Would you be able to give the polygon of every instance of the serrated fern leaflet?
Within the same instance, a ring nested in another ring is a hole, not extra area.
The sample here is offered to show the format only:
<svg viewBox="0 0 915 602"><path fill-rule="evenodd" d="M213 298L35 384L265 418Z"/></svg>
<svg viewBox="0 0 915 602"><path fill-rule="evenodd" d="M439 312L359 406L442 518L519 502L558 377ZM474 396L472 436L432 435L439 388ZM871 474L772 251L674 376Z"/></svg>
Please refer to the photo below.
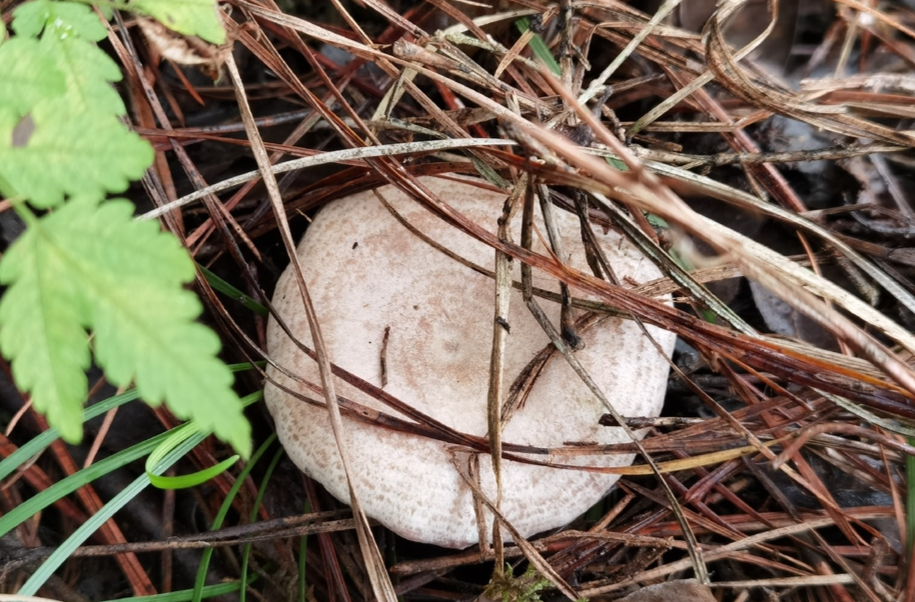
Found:
<svg viewBox="0 0 915 602"><path fill-rule="evenodd" d="M132 205L124 200L103 201L107 194L123 191L144 173L154 159L151 147L119 121L126 107L111 84L122 77L117 66L95 43L107 36L105 26L89 6L80 3L32 0L14 10L13 37L0 45L0 194L12 200L29 227L0 261L0 283L10 285L0 302L0 351L11 360L15 380L68 442L80 440L83 402L88 390L85 373L91 362L91 350L109 381L120 387L135 383L142 398L153 405L165 402L178 418L194 420L199 427L229 442L245 457L250 453L249 428L232 385L231 371L217 358L220 343L214 332L195 322L202 308L195 296L183 286L195 276L193 263L178 242L155 224L134 222ZM169 28L214 40L225 39L214 0L134 0L130 8L164 20ZM38 219L29 207L53 210Z"/></svg>
<svg viewBox="0 0 915 602"><path fill-rule="evenodd" d="M82 199L68 202L52 214L34 222L0 264L0 282L12 284L0 304L0 349L13 360L13 370L21 387L33 390L37 405L61 431L66 440L78 439L73 432L60 427L72 418L73 407L80 408L85 390L83 371L87 366L88 341L84 326L95 330L95 356L111 383L125 387L135 380L141 397L152 405L164 401L178 418L195 419L202 429L216 433L245 455L249 450L248 429L238 398L231 389L232 374L216 357L220 342L213 332L193 321L202 309L196 297L180 285L194 276L193 263L174 238L160 231L157 224L132 220L133 205L120 199L103 203ZM39 388L50 373L54 390L46 393Z"/></svg>

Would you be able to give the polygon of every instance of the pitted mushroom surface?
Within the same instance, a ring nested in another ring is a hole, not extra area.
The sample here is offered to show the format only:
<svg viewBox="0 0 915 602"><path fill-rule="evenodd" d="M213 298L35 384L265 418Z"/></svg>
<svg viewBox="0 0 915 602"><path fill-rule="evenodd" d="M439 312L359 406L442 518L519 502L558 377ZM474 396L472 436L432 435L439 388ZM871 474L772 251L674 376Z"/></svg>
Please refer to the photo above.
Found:
<svg viewBox="0 0 915 602"><path fill-rule="evenodd" d="M493 328L503 328L493 320L494 281L435 250L396 221L371 190L332 202L318 213L297 250L315 306L331 361L446 425L464 433L486 437L488 376ZM366 513L405 538L460 549L478 541L478 527L471 490L453 465L453 457L466 464L471 454L453 445L343 417L355 488ZM503 442L555 448L580 442L605 444L629 442L622 429L599 426L598 420L606 410L556 352L538 374L526 401L503 429ZM623 416L656 416L661 412L669 364L632 321L608 317L580 334L586 346L575 354ZM504 461L502 512L525 537L566 524L606 495L617 476ZM281 440L292 460L338 499L348 501L347 486L326 409L303 402L268 383L264 394ZM470 262L493 270L495 251L437 218L394 187L384 186L377 191L410 223L432 239ZM422 183L461 213L493 232L507 195L454 179L425 177ZM504 377L507 388L549 341L516 290L512 293ZM626 282L644 282L661 276L656 267L617 233L594 230L618 277ZM276 362L302 379L320 384L317 367L271 318L268 328L268 351ZM311 347L308 324L292 271L285 271L273 296L273 304L297 339ZM569 265L587 270L577 217L555 209ZM530 455L534 461L593 466L614 466L631 464L632 455ZM375 409L397 415L394 410L338 379L338 394ZM480 455L480 477L483 490L494 500L495 486L489 455ZM271 379L318 401L322 397L276 370L267 369ZM647 329L669 356L676 336L654 327ZM555 325L559 320L559 305L541 298L540 302ZM559 284L534 272L534 286L556 291ZM513 221L515 240L520 240L520 216ZM534 252L548 254L535 234ZM546 235L538 207L535 225ZM492 516L486 513L486 532L490 534Z"/></svg>

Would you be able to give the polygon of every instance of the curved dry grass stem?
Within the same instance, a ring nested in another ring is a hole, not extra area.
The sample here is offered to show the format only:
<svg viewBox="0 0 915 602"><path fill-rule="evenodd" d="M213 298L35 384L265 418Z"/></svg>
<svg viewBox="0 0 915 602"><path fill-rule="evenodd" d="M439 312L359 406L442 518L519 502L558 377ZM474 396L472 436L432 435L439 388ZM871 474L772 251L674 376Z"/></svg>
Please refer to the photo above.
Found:
<svg viewBox="0 0 915 602"><path fill-rule="evenodd" d="M333 376L315 310L296 255L294 243L282 203L280 192L267 155L249 107L242 80L233 57L229 55L226 65L235 88L242 117L260 169L261 176L267 185L286 250L295 268L296 280L305 305L312 338L315 344L322 385L338 448L345 472L350 473L344 429L340 411L337 405ZM378 601L395 602L397 597L374 538L370 530L368 518L360 507L359 494L350 483L350 497L360 547L375 597Z"/></svg>

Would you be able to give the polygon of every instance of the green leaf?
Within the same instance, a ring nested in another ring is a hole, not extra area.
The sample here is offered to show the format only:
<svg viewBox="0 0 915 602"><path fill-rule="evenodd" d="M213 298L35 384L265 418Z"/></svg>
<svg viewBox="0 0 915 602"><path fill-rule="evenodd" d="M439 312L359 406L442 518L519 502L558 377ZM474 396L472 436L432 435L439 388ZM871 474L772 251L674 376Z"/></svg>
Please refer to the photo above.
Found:
<svg viewBox="0 0 915 602"><path fill-rule="evenodd" d="M4 195L27 197L36 207L43 208L59 205L66 195L89 194L100 197L109 192L123 192L132 179L138 179L152 162L153 153L149 145L122 125L116 116L126 114L124 103L110 83L121 79L120 68L94 42L107 36L105 28L89 6L80 3L33 0L16 9L12 26L18 35L0 48L0 114L0 174ZM9 120L11 109L15 113L16 121ZM33 39L41 33L41 40Z"/></svg>
<svg viewBox="0 0 915 602"><path fill-rule="evenodd" d="M80 114L90 112L109 113L113 115L125 115L126 109L120 96L110 82L121 81L122 75L117 64L93 42L75 36L59 37L45 35L41 42L49 56L55 56L57 66L63 74L65 82L65 93L62 101L67 103L67 110L73 114Z"/></svg>
<svg viewBox="0 0 915 602"><path fill-rule="evenodd" d="M59 429L63 440L70 442L80 441L82 431L82 406L87 390L85 371L90 365L89 343L83 327L89 320L88 310L80 291L59 261L45 253L39 228L29 227L0 261L0 283L16 282L16 286L10 287L0 302L0 349L6 357L15 358L12 364L13 375L20 389L31 392L35 409L47 415L48 421Z"/></svg>
<svg viewBox="0 0 915 602"><path fill-rule="evenodd" d="M127 130L113 114L95 111L71 114L68 99L39 103L30 114L34 127L26 141L13 146L13 129L0 119L0 177L13 187L15 194L27 197L34 206L44 208L58 206L66 194L75 195L84 194L99 198L110 192L123 192L132 180L140 178L155 157L152 148L136 134Z"/></svg>
<svg viewBox="0 0 915 602"><path fill-rule="evenodd" d="M96 360L112 383L125 388L133 380L145 402L156 405L164 401L179 419L193 419L200 428L228 442L244 457L250 455L250 428L243 414L242 404L232 389L233 374L217 357L220 344L215 333L194 321L202 309L195 295L181 285L194 277L194 264L175 238L161 231L155 222L137 222L132 219L133 206L123 199L100 203L88 198L76 198L32 224L0 261L0 283L10 285L0 302L0 350L13 361L14 374L21 389L31 392L37 408L47 412L49 421L69 442L80 439L70 421L80 422L86 387L83 371L88 364L85 328L93 328Z"/></svg>
<svg viewBox="0 0 915 602"><path fill-rule="evenodd" d="M195 421L191 421L172 431L168 438L159 445L148 458L146 462L146 470L152 484L156 487L163 489L175 489L192 487L203 483L228 469L240 458L237 454L212 467L190 474L171 477L159 476L154 474L154 468L160 461L182 445L187 440L201 432L200 425ZM245 396L242 400L242 404L246 407L263 399L263 390ZM254 463L259 456L256 452L249 462ZM240 365L229 366L230 370ZM275 438L275 433L268 441L268 442Z"/></svg>
<svg viewBox="0 0 915 602"><path fill-rule="evenodd" d="M21 6L14 11L13 28L19 36L37 37L42 31L42 54L53 58L57 67L65 77L65 91L71 112L78 113L91 109L121 115L126 112L123 102L110 83L123 78L118 65L94 43L107 38L106 29L88 5L79 3L44 0L34 0Z"/></svg>
<svg viewBox="0 0 915 602"><path fill-rule="evenodd" d="M46 53L38 40L16 37L0 44L0 107L8 107L17 112L19 116L23 116L42 100L61 96L65 91L66 87L63 75L57 67L53 56ZM9 142L9 135L5 132L0 132L0 146Z"/></svg>
<svg viewBox="0 0 915 602"><path fill-rule="evenodd" d="M17 125L22 121L20 114L11 107L5 106L0 102L0 132L11 132L15 130Z"/></svg>
<svg viewBox="0 0 915 602"><path fill-rule="evenodd" d="M112 5L106 4L96 4L95 7L102 15L105 20L110 22L114 17L114 9Z"/></svg>
<svg viewBox="0 0 915 602"><path fill-rule="evenodd" d="M226 35L219 16L215 0L133 0L128 7L137 12L152 17L173 31L186 35L194 35L214 44L223 44L226 40Z"/></svg>
<svg viewBox="0 0 915 602"><path fill-rule="evenodd" d="M107 36L107 31L89 5L73 2L42 0L34 0L21 5L15 10L12 28L18 36L37 37L43 30L46 37L55 37L61 39L79 37L95 42L102 40Z"/></svg>

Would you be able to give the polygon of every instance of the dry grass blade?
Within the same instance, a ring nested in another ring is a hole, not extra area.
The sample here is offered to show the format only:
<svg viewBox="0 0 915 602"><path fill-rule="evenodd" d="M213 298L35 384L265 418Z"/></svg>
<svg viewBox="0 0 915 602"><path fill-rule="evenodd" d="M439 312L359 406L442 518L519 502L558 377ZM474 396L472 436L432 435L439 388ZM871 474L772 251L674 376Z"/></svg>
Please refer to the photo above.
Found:
<svg viewBox="0 0 915 602"><path fill-rule="evenodd" d="M306 310L317 357L322 386L344 471L349 473L346 437L337 400L330 362L325 349L319 323L296 254L295 246L285 213L281 196L266 152L251 113L242 80L231 54L226 63L236 91L239 106L254 153L261 171L261 176L266 184L287 252L295 268L296 278ZM397 597L374 538L371 532L368 520L359 503L358 493L350 486L350 496L359 543L375 597L378 601L395 602Z"/></svg>
<svg viewBox="0 0 915 602"><path fill-rule="evenodd" d="M676 262L642 231L634 224L630 218L617 208L605 197L598 193L593 193L593 197L602 211L615 218L615 223L619 224L633 240L637 242L645 255L664 267L671 280L691 293L717 316L741 332L750 336L758 336L754 329L712 294L686 270Z"/></svg>
<svg viewBox="0 0 915 602"><path fill-rule="evenodd" d="M472 477L455 458L454 465L458 473L468 486L473 490L475 499L481 500L496 518L496 522L511 533L516 544L522 551L524 555L537 569L541 574L551 581L562 594L574 602L581 599L580 595L562 578L527 539L522 536L501 513L494 502L488 498Z"/></svg>
<svg viewBox="0 0 915 602"><path fill-rule="evenodd" d="M509 321L509 309L512 287L512 274L509 256L499 251L495 251L495 296L489 382L487 398L488 418L488 435L492 457L492 466L496 481L497 492L495 503L496 508L501 510L502 496L502 414L504 359L507 336L510 330ZM528 192L528 182L525 176L518 183L504 206L499 222L499 237L511 241L510 223L512 215ZM496 567L500 570L504 563L500 525L494 521L492 536L495 550Z"/></svg>
<svg viewBox="0 0 915 602"><path fill-rule="evenodd" d="M708 572L691 529L683 514L675 496L659 471L655 462L642 445L639 439L601 389L593 380L576 356L571 353L570 346L559 333L533 297L531 279L531 266L525 262L522 266L522 284L525 301L530 311L556 348L572 368L578 378L584 382L593 395L603 404L638 450L654 474L658 475L662 486L670 501L671 507L681 525L688 542L688 549L697 579L702 583L708 582ZM522 235L522 245L526 250L531 248L531 207L529 202L525 207ZM639 322L643 335L650 338L643 325ZM614 277L611 272L608 277ZM563 268L561 261L557 261ZM555 254L552 259L556 261Z"/></svg>
<svg viewBox="0 0 915 602"><path fill-rule="evenodd" d="M657 120L679 103L714 80L716 74L710 70L702 73L696 77L692 81L670 96L634 123L630 129L630 136L638 133ZM758 36L734 55L734 61L739 60L748 55L760 44L771 31L775 24L774 18L765 30ZM738 6L743 4L747 0L736 0ZM735 0L730 0L729 5L735 4Z"/></svg>
<svg viewBox="0 0 915 602"><path fill-rule="evenodd" d="M605 133L604 141L609 143L617 155L624 158L632 171L625 173L616 171L563 138L544 129L539 129L489 99L462 85L440 77L434 72L423 69L424 74L443 83L489 109L568 160L590 172L594 179L587 185L590 189L615 197L623 190L628 201L637 203L645 210L661 216L715 247L738 265L746 276L766 282L799 303L825 327L848 341L910 391L915 391L915 373L845 318L816 300L800 287L810 287L882 329L908 349L915 349L915 338L897 324L830 282L796 266L779 254L696 213L642 168L637 159L584 110L581 115L595 131ZM599 191L594 187L598 182L604 186ZM792 282L789 289L783 285Z"/></svg>
<svg viewBox="0 0 915 602"><path fill-rule="evenodd" d="M623 50L604 70L578 98L578 103L584 105L596 96L609 79L641 43L653 32L655 27L680 5L681 0L665 0L649 21L640 27L639 32Z"/></svg>
<svg viewBox="0 0 915 602"><path fill-rule="evenodd" d="M831 519L813 519L804 523L770 530L760 534L747 537L736 542L709 550L704 554L706 561L710 562L717 559L726 557L736 552L787 536L799 534L833 524ZM689 561L681 560L656 569L652 569L644 572L633 579L622 581L613 585L580 591L580 595L584 597L592 597L609 593L640 582L656 579L675 573L689 567Z"/></svg>
<svg viewBox="0 0 915 602"><path fill-rule="evenodd" d="M915 312L915 297L894 279L865 259L845 242L815 222L773 204L764 202L756 197L705 177L674 166L646 160L646 166L655 173L673 178L678 181L693 185L701 192L733 204L737 206L777 218L799 229L819 236L853 262L909 309ZM877 313L869 313L868 317L873 323L881 326L888 335L891 331L905 336L905 330ZM818 294L836 301L834 289L826 291L821 287L811 287ZM848 303L856 303L853 297L848 297Z"/></svg>
<svg viewBox="0 0 915 602"><path fill-rule="evenodd" d="M708 38L707 57L710 67L720 83L736 96L753 104L809 123L818 127L853 137L871 138L885 143L910 146L915 144L915 137L883 126L847 115L843 107L817 106L772 87L760 88L751 81L737 63L725 40L721 24L748 0L728 0L708 23L705 34Z"/></svg>
<svg viewBox="0 0 915 602"><path fill-rule="evenodd" d="M371 146L320 153L315 156L292 160L270 166L269 171L275 175L322 165L341 164L368 158L414 153L428 153L474 146L503 145L512 145L513 141L500 139L461 139L459 140L439 140ZM137 219L146 220L161 217L169 212L216 193L230 189L260 177L260 169L232 177L202 189L143 214Z"/></svg>
<svg viewBox="0 0 915 602"><path fill-rule="evenodd" d="M799 268L779 254L693 211L671 191L658 182L623 145L585 110L581 115L595 131L603 133L602 139L624 160L638 181L614 171L605 163L597 161L563 139L542 129L534 136L558 153L589 171L595 178L616 189L621 188L627 192L626 198L636 201L643 209L661 216L707 242L725 254L728 259L738 265L743 273L790 302L860 352L911 392L915 392L915 373L892 353L846 318L814 297L809 289L870 320L911 351L915 339L897 324L830 282Z"/></svg>

